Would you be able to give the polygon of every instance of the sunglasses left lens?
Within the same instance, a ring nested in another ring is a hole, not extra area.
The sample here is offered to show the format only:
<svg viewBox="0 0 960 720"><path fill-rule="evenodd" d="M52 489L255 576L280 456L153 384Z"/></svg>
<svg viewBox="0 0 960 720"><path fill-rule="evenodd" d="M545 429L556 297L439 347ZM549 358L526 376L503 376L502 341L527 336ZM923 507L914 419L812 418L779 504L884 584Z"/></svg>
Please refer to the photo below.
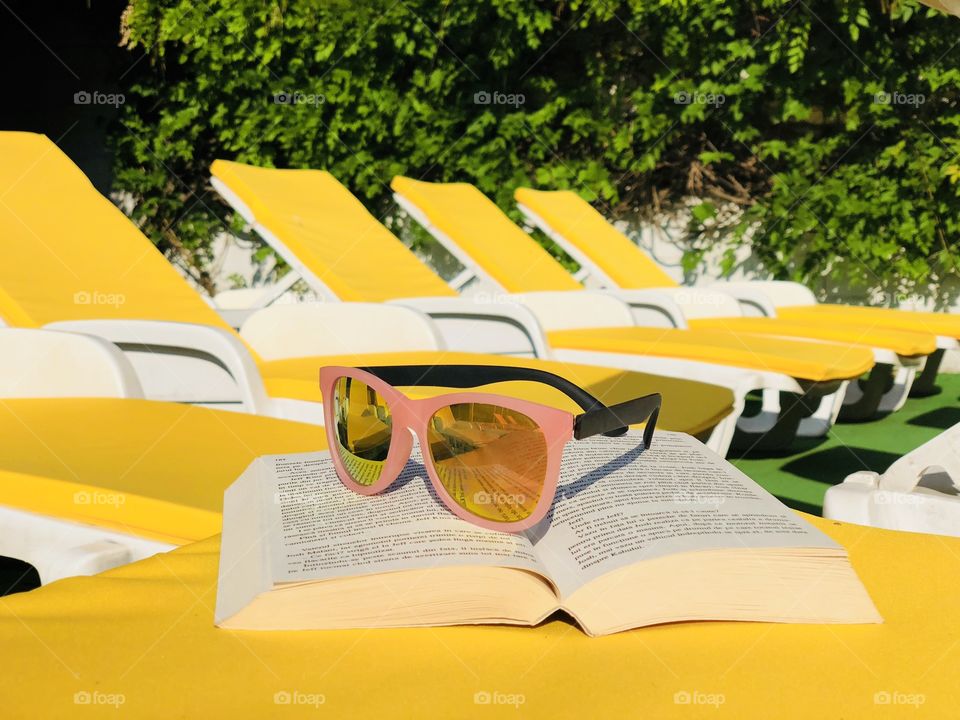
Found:
<svg viewBox="0 0 960 720"><path fill-rule="evenodd" d="M548 453L545 435L537 423L523 413L491 404L479 403L461 403L442 408L431 418L428 431L431 458L441 483L454 501L465 510L476 517L502 523L518 522L529 518L538 505L545 486Z"/></svg>
<svg viewBox="0 0 960 720"><path fill-rule="evenodd" d="M376 391L361 381L348 377L341 377L334 384L333 411L337 440L337 451L351 480L359 485L372 486L380 478L390 447L392 431L392 418L385 401Z"/></svg>

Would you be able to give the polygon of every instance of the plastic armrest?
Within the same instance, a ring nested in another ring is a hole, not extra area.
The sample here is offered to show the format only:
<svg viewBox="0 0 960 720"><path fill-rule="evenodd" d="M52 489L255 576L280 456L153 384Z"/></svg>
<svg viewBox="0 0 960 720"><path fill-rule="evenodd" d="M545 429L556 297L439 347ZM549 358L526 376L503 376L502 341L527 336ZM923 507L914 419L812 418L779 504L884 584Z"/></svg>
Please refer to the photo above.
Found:
<svg viewBox="0 0 960 720"><path fill-rule="evenodd" d="M665 314L669 311L680 314L684 321L697 318L720 317L736 317L743 314L738 298L722 289L701 287L678 287L644 290L621 290L616 293L632 306L640 305L649 297L650 304L661 302ZM674 324L675 327L687 327L685 322L681 325Z"/></svg>
<svg viewBox="0 0 960 720"><path fill-rule="evenodd" d="M799 283L787 281L758 281L741 281L717 283L711 288L733 295L745 308L746 314L756 315L758 311L765 316L776 316L776 307L780 306L803 305L813 305L818 302L812 292L805 286Z"/></svg>
<svg viewBox="0 0 960 720"><path fill-rule="evenodd" d="M631 308L623 299L604 291L575 290L571 291L538 291L505 295L504 298L520 303L533 313L542 328L546 331L622 327L634 325L634 318Z"/></svg>
<svg viewBox="0 0 960 720"><path fill-rule="evenodd" d="M914 490L919 482L927 475L936 473L945 474L949 479L954 492L960 492L960 423L947 429L924 444L895 461L879 479L879 489L906 492Z"/></svg>
<svg viewBox="0 0 960 720"><path fill-rule="evenodd" d="M622 290L624 289L605 291L627 304L631 309L632 313L638 324L645 325L666 326L682 329L688 328L684 309L678 301L671 289L659 289Z"/></svg>
<svg viewBox="0 0 960 720"><path fill-rule="evenodd" d="M541 325L533 312L507 294L484 294L473 297L428 297L394 300L389 303L417 310L433 320L447 348L457 351L491 352L502 354L528 355L539 358L549 358L549 352Z"/></svg>
<svg viewBox="0 0 960 720"><path fill-rule="evenodd" d="M124 350L133 350L159 355L184 356L216 365L228 374L237 387L242 405L247 411L257 414L266 414L268 408L267 395L257 367L247 348L234 334L220 328L196 324L164 321L123 319L119 320L91 320L58 322L47 325L46 328L89 334L109 340ZM150 384L141 378L145 386Z"/></svg>

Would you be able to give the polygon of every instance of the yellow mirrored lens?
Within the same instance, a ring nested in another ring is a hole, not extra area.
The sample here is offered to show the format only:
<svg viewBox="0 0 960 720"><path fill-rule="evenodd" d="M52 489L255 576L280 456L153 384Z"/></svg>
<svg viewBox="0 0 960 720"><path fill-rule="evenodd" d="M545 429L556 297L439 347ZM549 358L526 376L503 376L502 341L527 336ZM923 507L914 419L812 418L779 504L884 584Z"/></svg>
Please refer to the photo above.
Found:
<svg viewBox="0 0 960 720"><path fill-rule="evenodd" d="M490 404L464 403L442 408L431 419L428 430L430 452L441 483L457 504L475 516L498 522L515 522L528 518L537 506L543 491L547 464L547 446L545 436L537 424L523 413Z"/></svg>
<svg viewBox="0 0 960 720"><path fill-rule="evenodd" d="M384 400L378 393L361 381L348 377L342 377L334 384L333 411L337 440L337 451L348 473L357 484L366 486L374 484L380 477L389 450L392 430L392 418Z"/></svg>

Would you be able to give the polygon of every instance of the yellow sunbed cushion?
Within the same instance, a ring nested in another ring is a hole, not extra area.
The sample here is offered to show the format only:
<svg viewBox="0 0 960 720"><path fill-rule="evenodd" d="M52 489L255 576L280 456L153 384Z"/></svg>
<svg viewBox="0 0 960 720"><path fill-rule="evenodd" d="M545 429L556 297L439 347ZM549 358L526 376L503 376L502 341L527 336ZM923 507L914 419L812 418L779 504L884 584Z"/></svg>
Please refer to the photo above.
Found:
<svg viewBox="0 0 960 720"><path fill-rule="evenodd" d="M358 199L326 171L262 168L218 159L211 166L212 175L225 183L252 212L256 221L274 234L307 269L328 287L340 300L376 302L399 298L425 296L455 296L455 292L373 216L366 209Z"/></svg>
<svg viewBox="0 0 960 720"><path fill-rule="evenodd" d="M220 539L214 538L93 577L66 579L32 592L0 599L0 635L5 671L0 674L5 713L18 717L65 717L74 713L101 717L391 717L401 708L407 717L531 717L548 719L581 717L718 718L865 718L879 711L897 717L953 717L956 713L956 662L960 648L960 626L948 602L960 594L960 539L883 531L803 516L847 548L853 564L886 622L874 625L811 625L715 622L674 623L593 640L556 617L535 628L501 626L298 632L226 631L213 627ZM120 695L119 711L108 703Z"/></svg>
<svg viewBox="0 0 960 720"><path fill-rule="evenodd" d="M425 213L431 223L442 232L451 237L487 273L508 292L528 292L544 290L575 290L583 287L531 237L510 220L497 206L475 187L468 183L429 183L398 176L390 182L394 191L410 201Z"/></svg>
<svg viewBox="0 0 960 720"><path fill-rule="evenodd" d="M552 229L587 256L621 289L640 289L662 287L676 287L677 283L655 262L639 249L637 245L621 233L584 199L572 191L540 191L527 188L518 188L514 194L516 201L531 210L548 224Z"/></svg>
<svg viewBox="0 0 960 720"><path fill-rule="evenodd" d="M851 324L859 324L874 328L887 328L930 333L936 335L960 339L960 315L943 312L923 312L881 308L826 304L777 307L777 315L784 318L823 323L841 322Z"/></svg>
<svg viewBox="0 0 960 720"><path fill-rule="evenodd" d="M3 505L174 543L190 542L220 531L223 492L252 460L263 454L313 451L326 447L324 429L313 425L180 404L123 399L2 399L0 405L0 497Z"/></svg>
<svg viewBox="0 0 960 720"><path fill-rule="evenodd" d="M805 380L822 382L856 378L874 365L873 352L864 347L814 342L801 342L772 337L736 334L719 330L680 330L672 328L625 327L554 331L548 333L548 339L552 347L573 350L616 352L688 359L782 373Z"/></svg>
<svg viewBox="0 0 960 720"><path fill-rule="evenodd" d="M10 325L33 327L56 321L83 319L152 319L198 323L226 328L226 323L209 307L144 235L115 205L99 193L71 160L44 135L18 132L0 132L0 236L4 245L0 267L0 317Z"/></svg>
<svg viewBox="0 0 960 720"><path fill-rule="evenodd" d="M663 403L657 427L699 435L711 429L732 411L734 395L728 390L715 385L601 367L559 362L445 351L355 355L322 358L326 365L367 366L397 364L454 364L503 365L537 368L565 377L608 404L612 404L655 392L663 394ZM270 395L320 402L318 372L319 366L316 358L297 358L264 363L261 367ZM491 392L498 392L557 407L573 412L580 412L575 403L560 392L540 383L519 382L495 384L482 389ZM412 397L427 394L423 388L408 389L404 391Z"/></svg>
<svg viewBox="0 0 960 720"><path fill-rule="evenodd" d="M809 318L726 317L694 319L688 322L690 327L696 329L709 329L799 339L817 339L871 348L875 347L889 349L901 356L910 357L928 355L936 349L936 337L930 333L874 327L867 323L831 323Z"/></svg>

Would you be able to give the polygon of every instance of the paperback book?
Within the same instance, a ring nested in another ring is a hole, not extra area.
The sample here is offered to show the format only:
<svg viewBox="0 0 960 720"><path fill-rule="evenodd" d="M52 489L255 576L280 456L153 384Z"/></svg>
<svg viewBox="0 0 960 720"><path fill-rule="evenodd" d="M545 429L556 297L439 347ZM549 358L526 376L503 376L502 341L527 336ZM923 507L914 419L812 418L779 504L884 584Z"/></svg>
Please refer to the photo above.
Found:
<svg viewBox="0 0 960 720"><path fill-rule="evenodd" d="M267 456L256 459L226 492L215 624L225 628L263 630L359 628L489 623L535 625L558 611L570 615L588 635L597 636L658 623L699 620L718 620L814 623L876 623L882 620L850 563L845 550L720 457L686 434L662 431L651 448L645 450L640 433L590 439L566 446L556 501L545 520L521 535L487 530L454 517L436 498L416 454L394 486L380 496L361 496L345 488L337 478L328 452Z"/></svg>

